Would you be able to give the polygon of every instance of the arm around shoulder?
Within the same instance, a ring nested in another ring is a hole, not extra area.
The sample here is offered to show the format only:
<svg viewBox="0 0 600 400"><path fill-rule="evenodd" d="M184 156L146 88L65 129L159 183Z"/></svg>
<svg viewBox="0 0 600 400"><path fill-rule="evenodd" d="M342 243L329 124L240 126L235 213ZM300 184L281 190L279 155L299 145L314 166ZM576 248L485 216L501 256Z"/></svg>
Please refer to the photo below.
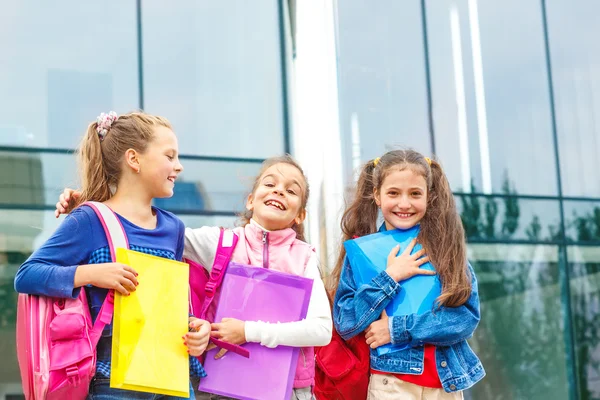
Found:
<svg viewBox="0 0 600 400"><path fill-rule="evenodd" d="M183 257L199 263L200 264L210 271L213 263L220 236L220 227L204 226L196 229L189 228L185 228L184 248Z"/></svg>

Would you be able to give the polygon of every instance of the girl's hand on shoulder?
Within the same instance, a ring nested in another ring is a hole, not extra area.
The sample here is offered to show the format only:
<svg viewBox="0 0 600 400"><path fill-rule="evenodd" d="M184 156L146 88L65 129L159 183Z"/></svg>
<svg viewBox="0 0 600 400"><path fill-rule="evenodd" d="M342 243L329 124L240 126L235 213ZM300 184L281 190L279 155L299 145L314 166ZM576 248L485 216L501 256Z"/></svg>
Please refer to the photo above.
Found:
<svg viewBox="0 0 600 400"><path fill-rule="evenodd" d="M421 269L420 266L429 261L429 257L425 255L425 250L422 249L412 254L411 253L416 243L416 239L413 239L404 251L399 256L398 253L400 245L395 246L389 254L388 257L386 271L391 278L397 282L405 280L416 275L435 275L436 271Z"/></svg>
<svg viewBox="0 0 600 400"><path fill-rule="evenodd" d="M73 206L78 198L81 196L81 192L66 187L59 197L59 201L56 203L55 216L57 218L62 214L66 214L71 211Z"/></svg>
<svg viewBox="0 0 600 400"><path fill-rule="evenodd" d="M189 325L190 331L183 337L184 343L188 347L188 351L191 356L199 356L203 354L207 348L210 338L211 324L207 321L193 317L189 317Z"/></svg>
<svg viewBox="0 0 600 400"><path fill-rule="evenodd" d="M365 332L366 342L370 347L371 349L375 349L381 346L386 344L391 343L391 338L389 328L389 319L385 311L384 311L380 319L374 322L369 326Z"/></svg>
<svg viewBox="0 0 600 400"><path fill-rule="evenodd" d="M80 265L76 270L74 280L74 287L80 287L90 284L96 287L115 290L123 295L128 295L135 290L139 283L137 279L138 273L131 267L125 264L119 263L103 263L101 264L96 264Z"/></svg>

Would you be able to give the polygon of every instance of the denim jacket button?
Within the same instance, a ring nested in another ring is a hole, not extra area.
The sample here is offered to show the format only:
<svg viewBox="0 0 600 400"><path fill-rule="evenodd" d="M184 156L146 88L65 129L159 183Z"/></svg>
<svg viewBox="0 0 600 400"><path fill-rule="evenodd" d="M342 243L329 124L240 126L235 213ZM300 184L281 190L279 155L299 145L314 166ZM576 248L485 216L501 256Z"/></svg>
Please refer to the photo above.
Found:
<svg viewBox="0 0 600 400"><path fill-rule="evenodd" d="M446 361L442 361L440 364L442 368L446 368L447 367L447 363Z"/></svg>
<svg viewBox="0 0 600 400"><path fill-rule="evenodd" d="M382 385L387 385L388 383L388 379L386 378L384 378L382 382L384 384Z"/></svg>
<svg viewBox="0 0 600 400"><path fill-rule="evenodd" d="M456 390L456 386L453 384L450 385L450 390L453 391L455 391Z"/></svg>

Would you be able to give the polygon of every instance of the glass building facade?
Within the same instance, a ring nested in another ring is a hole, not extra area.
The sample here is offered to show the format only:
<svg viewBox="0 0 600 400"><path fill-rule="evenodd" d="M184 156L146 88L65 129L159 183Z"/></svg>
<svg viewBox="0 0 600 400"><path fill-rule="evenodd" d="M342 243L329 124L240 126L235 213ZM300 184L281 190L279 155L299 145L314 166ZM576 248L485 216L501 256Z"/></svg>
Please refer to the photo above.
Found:
<svg viewBox="0 0 600 400"><path fill-rule="evenodd" d="M469 257L479 279L482 321L470 343L488 370L486 378L464 396L473 399L600 399L600 140L600 3L594 0L378 0L318 0L333 7L329 17L335 29L336 92L341 152L340 180L351 185L357 166L394 147L410 147L439 159L451 183L467 233ZM295 55L295 42L314 27L301 10L307 3L290 0L240 0L160 2L156 0L107 0L100 5L68 0L48 4L27 0L3 3L0 24L0 210L0 400L22 398L15 349L16 294L12 285L17 268L59 225L52 212L61 188L78 186L74 151L85 128L100 112L141 110L169 117L178 136L185 170L172 199L157 201L157 205L175 212L191 227L206 225L232 226L243 206L251 181L264 158L295 150L293 143L304 140L294 129L303 123L296 111L294 76L302 73L300 45ZM314 231L323 228L328 205L321 203L308 220ZM319 202L328 188L318 185L312 196ZM310 239L324 253L324 239ZM312 158L300 155L301 164L313 163ZM314 141L315 155L326 152ZM320 179L312 169L311 181Z"/></svg>
<svg viewBox="0 0 600 400"><path fill-rule="evenodd" d="M111 0L93 4L70 0L50 4L27 0L5 3L0 18L0 352L0 399L17 399L22 392L15 350L16 295L12 281L19 266L58 226L52 210L62 187L78 185L74 151L87 126L101 112L112 110L121 113L139 109L168 117L178 137L185 171L178 181L174 198L157 201L157 205L176 212L188 226L216 225L231 226L242 207L252 179L264 158L289 151L289 134L286 67L293 54L286 48L285 33L290 27L287 3L276 0L244 1L180 1L167 5L160 1Z"/></svg>
<svg viewBox="0 0 600 400"><path fill-rule="evenodd" d="M454 190L468 238L469 259L478 275L483 319L470 343L482 360L488 376L465 396L474 399L600 399L600 182L598 178L600 130L600 48L593 38L600 36L600 3L592 0L503 1L469 0L377 1L338 1L336 8L340 122L345 174L349 178L355 166L399 145L438 156Z"/></svg>

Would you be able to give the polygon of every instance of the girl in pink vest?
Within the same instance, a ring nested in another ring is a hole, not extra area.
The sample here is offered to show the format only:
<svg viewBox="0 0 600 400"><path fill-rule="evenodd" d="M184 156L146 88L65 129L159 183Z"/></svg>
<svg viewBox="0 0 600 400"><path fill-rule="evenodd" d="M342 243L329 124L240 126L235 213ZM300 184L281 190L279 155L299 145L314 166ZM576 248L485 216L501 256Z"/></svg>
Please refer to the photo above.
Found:
<svg viewBox="0 0 600 400"><path fill-rule="evenodd" d="M246 211L242 216L243 226L233 229L239 237L231 261L266 268L314 279L307 317L301 321L275 324L258 321L242 321L226 317L219 323L212 324L212 336L230 343L241 344L248 342L256 342L273 349L279 345L300 347L301 351L295 376L292 400L313 400L312 389L314 385L315 367L313 346L325 346L330 342L332 334L332 317L326 292L322 281L314 248L304 242L303 222L306 215L306 206L309 194L309 186L303 171L293 158L288 155L266 159L247 199ZM194 260L209 269L213 264L220 234L220 227L203 227L196 229L186 228L184 258ZM66 211L71 197L76 197L77 193L67 189L61 196L57 208L57 215ZM225 397L203 393L197 397L206 400L224 399ZM220 357L224 354L223 350L215 357Z"/></svg>
<svg viewBox="0 0 600 400"><path fill-rule="evenodd" d="M287 156L266 159L254 183L252 193L247 196L246 211L242 216L243 226L234 229L240 239L232 256L232 261L275 270L314 279L312 292L306 319L296 322L274 324L260 321L242 321L225 317L220 323L213 323L211 336L235 344L254 342L273 348L280 345L301 347L294 383L293 399L312 399L315 371L313 346L324 346L330 342L332 333L332 321L328 300L320 274L315 249L304 241L303 227L309 190L307 180L302 169L291 157ZM184 257L194 260L205 266L212 267L220 233L219 227L202 227L197 229L186 228ZM222 356L223 350L216 357Z"/></svg>

